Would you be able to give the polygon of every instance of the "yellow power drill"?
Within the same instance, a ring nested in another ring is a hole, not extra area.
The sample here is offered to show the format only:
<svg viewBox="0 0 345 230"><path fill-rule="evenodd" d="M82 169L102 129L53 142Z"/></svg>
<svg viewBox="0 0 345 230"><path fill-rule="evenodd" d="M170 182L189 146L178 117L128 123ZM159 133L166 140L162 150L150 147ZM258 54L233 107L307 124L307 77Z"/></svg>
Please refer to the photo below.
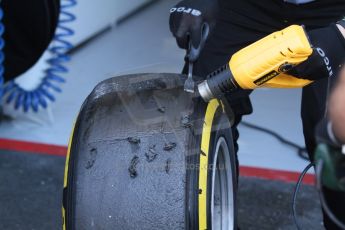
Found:
<svg viewBox="0 0 345 230"><path fill-rule="evenodd" d="M295 88L302 87L312 82L311 81L294 77L285 73L290 70L295 66L305 61L312 54L313 50L303 26L293 25L280 31L273 33L254 43L242 49L233 55L228 64L210 74L207 79L198 85L198 90L201 97L206 101L208 101L214 98L218 98L227 93L241 89L254 89L259 87L278 88Z"/></svg>

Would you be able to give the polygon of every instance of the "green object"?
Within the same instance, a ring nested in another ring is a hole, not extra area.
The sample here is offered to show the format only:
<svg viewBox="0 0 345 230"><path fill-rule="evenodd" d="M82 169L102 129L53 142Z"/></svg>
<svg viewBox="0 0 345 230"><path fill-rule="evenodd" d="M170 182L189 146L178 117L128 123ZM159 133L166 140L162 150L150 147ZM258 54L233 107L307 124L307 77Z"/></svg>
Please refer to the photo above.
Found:
<svg viewBox="0 0 345 230"><path fill-rule="evenodd" d="M340 191L345 191L345 155L342 153L340 148L332 147L323 143L318 145L315 154L315 165L317 165L322 159L323 163L323 168L321 178L322 179L321 183L330 189Z"/></svg>

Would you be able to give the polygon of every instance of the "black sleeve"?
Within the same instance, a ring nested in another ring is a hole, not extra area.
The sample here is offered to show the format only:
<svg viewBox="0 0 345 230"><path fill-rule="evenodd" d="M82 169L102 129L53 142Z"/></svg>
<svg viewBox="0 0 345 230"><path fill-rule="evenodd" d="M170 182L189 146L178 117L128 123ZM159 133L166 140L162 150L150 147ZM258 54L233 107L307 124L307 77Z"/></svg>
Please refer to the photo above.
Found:
<svg viewBox="0 0 345 230"><path fill-rule="evenodd" d="M1 5L4 12L3 22L5 27L5 32L3 36L5 43L4 51L5 55L4 65L5 71L4 75L5 81L12 79L25 72L36 63L46 49L53 37L57 26L60 9L60 0L36 0L32 1L24 0L2 0Z"/></svg>

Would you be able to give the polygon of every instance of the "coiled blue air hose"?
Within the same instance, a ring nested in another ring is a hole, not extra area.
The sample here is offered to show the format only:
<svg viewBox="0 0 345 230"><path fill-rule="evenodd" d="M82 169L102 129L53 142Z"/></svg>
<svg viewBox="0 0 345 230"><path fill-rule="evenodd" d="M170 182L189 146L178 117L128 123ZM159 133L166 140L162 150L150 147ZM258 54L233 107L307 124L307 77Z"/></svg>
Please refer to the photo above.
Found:
<svg viewBox="0 0 345 230"><path fill-rule="evenodd" d="M71 36L75 33L72 29L68 28L68 23L72 22L76 19L75 15L67 10L77 4L77 0L61 0L59 21L56 30L53 40L48 50L53 57L47 60L49 66L47 70L45 70L45 75L38 86L32 90L26 90L21 87L13 80L4 86L2 92L0 92L0 96L4 96L7 104L14 103L14 107L16 110L22 108L24 112L28 112L31 109L36 112L40 109L38 107L47 108L49 101L54 103L55 97L52 92L61 92L61 88L57 85L66 81L61 75L67 73L68 69L63 65L70 60L70 56L66 53L73 47L71 43L66 40L66 38ZM0 84L3 85L3 67L2 63L5 55L0 51ZM0 38L4 30L4 25L0 22ZM5 45L2 37L0 40L0 50ZM0 9L1 17L2 19L3 14L2 10Z"/></svg>

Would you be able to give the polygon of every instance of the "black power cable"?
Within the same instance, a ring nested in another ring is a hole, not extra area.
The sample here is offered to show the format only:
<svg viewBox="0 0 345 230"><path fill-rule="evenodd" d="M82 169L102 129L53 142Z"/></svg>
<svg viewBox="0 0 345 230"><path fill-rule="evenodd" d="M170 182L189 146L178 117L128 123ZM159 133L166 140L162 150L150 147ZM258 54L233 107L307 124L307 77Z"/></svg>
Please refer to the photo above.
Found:
<svg viewBox="0 0 345 230"><path fill-rule="evenodd" d="M302 157L301 158L309 161L309 159L307 151L305 147L300 146L297 144L293 142L286 139L280 135L278 133L271 130L248 122L242 121L240 124L244 125L246 127L263 132L268 134L271 135L277 139L282 143L296 149L297 151L298 156Z"/></svg>
<svg viewBox="0 0 345 230"><path fill-rule="evenodd" d="M242 121L241 124L245 126L246 127L259 131L263 132L272 136L279 140L280 142L296 149L298 154L302 159L309 160L306 148L299 145L286 139L277 133L269 129L262 127L256 125L251 123ZM306 174L313 165L312 163L309 163L300 175L296 184L293 195L293 199L291 204L293 219L297 229L300 230L302 229L299 225L297 220L296 205L297 196L301 185Z"/></svg>
<svg viewBox="0 0 345 230"><path fill-rule="evenodd" d="M306 167L300 175L296 184L295 189L293 195L292 205L292 209L293 219L297 229L300 230L302 229L300 227L297 220L296 209L296 205L297 195L298 193L303 180L306 174L313 165L314 167L313 163L308 164Z"/></svg>

